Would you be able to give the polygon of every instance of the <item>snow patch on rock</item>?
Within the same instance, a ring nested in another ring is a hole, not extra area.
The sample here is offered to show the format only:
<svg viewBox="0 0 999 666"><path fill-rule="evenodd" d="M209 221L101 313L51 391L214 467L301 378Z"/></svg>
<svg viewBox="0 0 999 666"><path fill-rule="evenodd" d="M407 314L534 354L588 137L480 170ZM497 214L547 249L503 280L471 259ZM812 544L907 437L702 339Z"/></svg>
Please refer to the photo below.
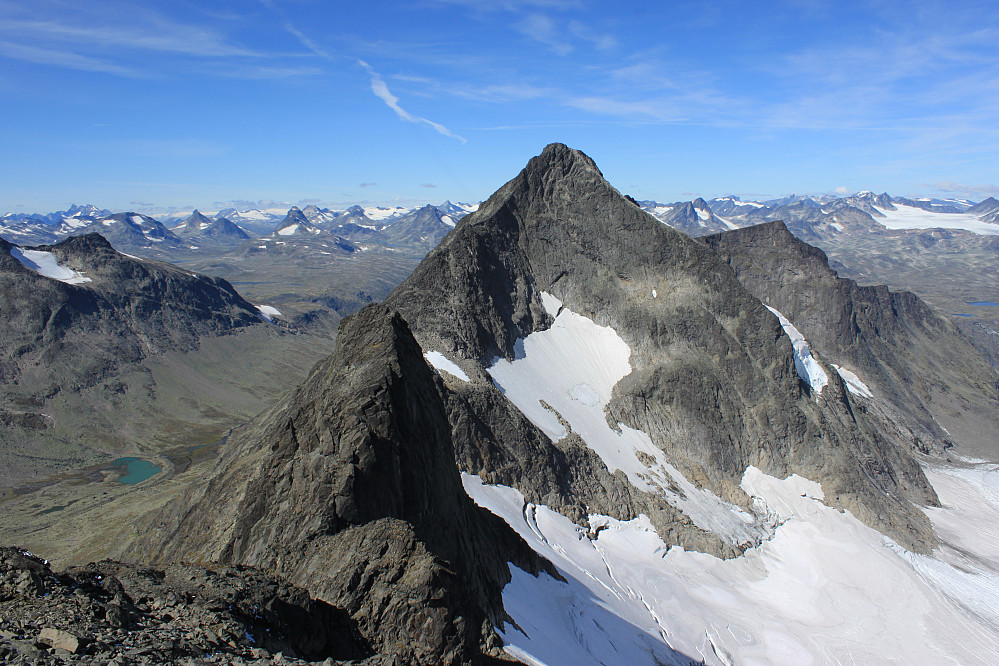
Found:
<svg viewBox="0 0 999 666"><path fill-rule="evenodd" d="M272 321L272 318L276 316L282 316L281 312L272 306L264 305L256 305L255 307L257 308L261 316L268 321Z"/></svg>
<svg viewBox="0 0 999 666"><path fill-rule="evenodd" d="M462 381L469 382L470 378L457 364L450 360L441 353L436 351L424 352L425 360L438 371L446 372Z"/></svg>
<svg viewBox="0 0 999 666"><path fill-rule="evenodd" d="M25 250L19 247L13 247L10 252L13 257L18 260L21 264L43 276L58 280L68 284L79 284L92 281L92 279L74 270L59 264L54 253L36 250Z"/></svg>
<svg viewBox="0 0 999 666"><path fill-rule="evenodd" d="M844 381L850 393L868 398L872 398L873 394L868 386L853 372L848 369L833 363L833 367Z"/></svg>
<svg viewBox="0 0 999 666"><path fill-rule="evenodd" d="M822 390L828 383L828 376L817 361L811 355L808 344L804 337L792 323L777 310L767 305L767 309L777 316L785 333L791 341L793 346L795 367L800 378L810 385L812 390L818 395Z"/></svg>

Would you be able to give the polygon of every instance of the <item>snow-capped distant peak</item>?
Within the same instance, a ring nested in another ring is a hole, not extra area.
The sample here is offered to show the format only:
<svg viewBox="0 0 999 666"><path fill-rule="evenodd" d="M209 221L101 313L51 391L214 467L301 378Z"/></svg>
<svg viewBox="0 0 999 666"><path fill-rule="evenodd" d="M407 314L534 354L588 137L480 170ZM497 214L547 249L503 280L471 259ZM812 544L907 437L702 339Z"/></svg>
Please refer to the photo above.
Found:
<svg viewBox="0 0 999 666"><path fill-rule="evenodd" d="M379 221L398 216L410 211L412 209L399 206L391 206L387 207L381 206L368 206L366 207L361 207L364 215L370 219L375 221Z"/></svg>

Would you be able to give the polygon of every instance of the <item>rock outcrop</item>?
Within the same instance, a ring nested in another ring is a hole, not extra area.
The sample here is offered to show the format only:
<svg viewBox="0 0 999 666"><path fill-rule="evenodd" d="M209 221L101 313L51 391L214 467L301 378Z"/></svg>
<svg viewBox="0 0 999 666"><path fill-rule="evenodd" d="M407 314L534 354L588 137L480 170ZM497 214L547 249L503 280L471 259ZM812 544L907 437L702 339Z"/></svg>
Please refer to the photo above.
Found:
<svg viewBox="0 0 999 666"><path fill-rule="evenodd" d="M281 663L352 660L373 666L378 663L345 611L311 598L307 592L278 577L249 567L200 567L177 564L155 569L106 560L56 573L45 560L15 548L0 547L0 662L11 664L108 664L219 663L220 656L228 663L271 663L274 656Z"/></svg>
<svg viewBox="0 0 999 666"><path fill-rule="evenodd" d="M136 545L134 556L159 562L183 560L249 565L277 570L319 598L348 611L376 653L398 655L408 663L468 663L481 660L481 649L499 646L492 628L504 620L499 592L509 579L508 560L534 573L546 565L500 519L473 504L461 487L444 397L448 390L426 363L403 318L380 305L371 305L343 321L335 354L316 367L302 388L230 438L209 482L196 492L152 519L149 538Z"/></svg>

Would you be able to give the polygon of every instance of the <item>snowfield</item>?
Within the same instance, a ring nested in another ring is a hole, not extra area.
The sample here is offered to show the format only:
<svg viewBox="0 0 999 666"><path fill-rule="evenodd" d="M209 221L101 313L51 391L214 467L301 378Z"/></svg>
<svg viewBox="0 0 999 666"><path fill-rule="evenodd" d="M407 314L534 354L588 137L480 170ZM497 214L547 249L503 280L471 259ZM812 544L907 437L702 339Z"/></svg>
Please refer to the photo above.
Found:
<svg viewBox="0 0 999 666"><path fill-rule="evenodd" d="M471 381L468 376L457 364L445 357L442 353L435 351L425 352L424 356L428 363L437 370L446 372L459 379L466 382Z"/></svg>
<svg viewBox="0 0 999 666"><path fill-rule="evenodd" d="M728 561L674 547L668 550L644 516L626 522L591 514L587 531L546 507L527 504L516 489L486 485L476 476L462 474L466 491L479 504L508 522L536 551L554 563L567 583L542 573L537 579L511 565L512 580L503 591L504 607L516 623L502 627L507 653L531 664L683 664L691 659L717 665L740 664L995 664L999 642L999 578L995 529L999 522L999 466L991 465L988 472L940 469L930 472L946 508L927 511L941 536L965 530L971 521L992 521L988 537L962 536L930 557L910 553L850 515L824 505L820 485L794 475L782 481L749 467L740 484L760 507L777 514L782 522L770 540ZM979 510L987 502L987 516Z"/></svg>
<svg viewBox="0 0 999 666"><path fill-rule="evenodd" d="M261 317L268 321L272 321L272 318L276 316L282 316L282 313L277 309L272 306L266 305L256 305L256 307L259 312Z"/></svg>
<svg viewBox="0 0 999 666"><path fill-rule="evenodd" d="M36 250L24 250L19 247L13 247L10 254L18 260L21 264L43 276L58 280L68 284L79 284L92 281L92 279L84 276L80 273L64 266L60 265L54 253Z"/></svg>
<svg viewBox="0 0 999 666"><path fill-rule="evenodd" d="M962 213L935 213L901 204L894 204L897 210L894 211L873 207L886 217L874 217L875 221L890 229L896 230L941 228L950 229L966 230L977 234L990 235L999 235L999 225L983 221L974 215Z"/></svg>
<svg viewBox="0 0 999 666"><path fill-rule="evenodd" d="M757 541L770 528L737 506L727 503L709 491L698 488L669 463L661 449L655 446L647 434L621 423L614 429L608 424L605 411L615 384L631 372L629 347L611 327L604 327L563 307L557 297L542 292L543 306L556 319L548 330L534 333L517 343L516 358L512 363L498 357L487 371L501 391L533 423L555 442L569 435L566 425L600 456L609 471L622 470L636 488L663 495L669 503L683 511L697 526L714 532L731 544Z"/></svg>
<svg viewBox="0 0 999 666"><path fill-rule="evenodd" d="M785 333L792 342L796 370L800 378L810 385L812 391L816 393L816 397L828 383L828 376L817 361L811 355L808 344L804 337L792 323L777 310L767 305L767 309L777 316Z"/></svg>
<svg viewBox="0 0 999 666"><path fill-rule="evenodd" d="M844 381L848 390L852 394L868 398L872 398L873 394L869 387L852 371L836 364L832 364L833 367Z"/></svg>

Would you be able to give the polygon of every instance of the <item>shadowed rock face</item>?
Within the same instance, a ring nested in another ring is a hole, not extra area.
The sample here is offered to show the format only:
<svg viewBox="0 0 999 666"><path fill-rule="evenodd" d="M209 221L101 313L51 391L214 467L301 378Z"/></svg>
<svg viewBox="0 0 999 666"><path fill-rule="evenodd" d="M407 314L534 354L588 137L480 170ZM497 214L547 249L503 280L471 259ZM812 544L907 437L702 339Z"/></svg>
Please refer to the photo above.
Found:
<svg viewBox="0 0 999 666"><path fill-rule="evenodd" d="M927 452L958 444L973 433L959 427L946 432L937 420L988 421L977 428L984 433L999 431L999 379L973 345L948 321L938 316L911 292L891 292L885 287L860 287L852 280L839 278L829 267L825 253L796 239L781 222L773 222L703 238L704 243L717 250L734 269L741 283L756 296L788 316L825 360L856 371L874 390L876 399L870 403L870 417L883 420L882 430L895 436L902 444Z"/></svg>
<svg viewBox="0 0 999 666"><path fill-rule="evenodd" d="M162 561L180 559L238 563L276 569L327 602L347 610L376 651L426 663L472 662L503 617L499 592L509 579L508 560L536 573L542 564L504 522L472 503L461 486L443 397L448 391L426 362L401 316L375 304L344 320L336 353L316 367L306 383L291 396L231 437L209 483L197 494L167 509L152 525L159 531L148 552L137 546L137 555Z"/></svg>

